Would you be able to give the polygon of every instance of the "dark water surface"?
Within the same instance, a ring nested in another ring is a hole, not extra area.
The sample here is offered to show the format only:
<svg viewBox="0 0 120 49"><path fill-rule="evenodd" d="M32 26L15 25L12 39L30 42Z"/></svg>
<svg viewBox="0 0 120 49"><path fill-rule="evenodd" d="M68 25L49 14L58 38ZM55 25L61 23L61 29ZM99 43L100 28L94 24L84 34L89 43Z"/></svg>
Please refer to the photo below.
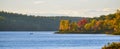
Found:
<svg viewBox="0 0 120 49"><path fill-rule="evenodd" d="M113 35L99 34L54 34L54 31L46 31L34 32L30 31L32 32L26 31L21 31L23 32L19 31L21 32L15 31L9 31L11 32L7 31L3 31L5 32L0 32L0 49L102 49L100 48L109 42L120 42L120 36L116 35L118 36Z"/></svg>

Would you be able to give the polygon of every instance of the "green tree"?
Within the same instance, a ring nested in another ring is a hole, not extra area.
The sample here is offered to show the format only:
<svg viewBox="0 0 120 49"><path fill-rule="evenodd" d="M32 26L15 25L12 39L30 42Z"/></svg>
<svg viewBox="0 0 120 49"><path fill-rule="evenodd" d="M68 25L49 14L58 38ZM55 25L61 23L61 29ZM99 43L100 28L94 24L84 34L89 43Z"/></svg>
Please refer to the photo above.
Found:
<svg viewBox="0 0 120 49"><path fill-rule="evenodd" d="M0 16L0 21L3 21L5 18L2 16Z"/></svg>
<svg viewBox="0 0 120 49"><path fill-rule="evenodd" d="M78 27L76 22L72 22L70 26L72 26L70 28L72 29L69 29L73 31L77 31L77 29Z"/></svg>

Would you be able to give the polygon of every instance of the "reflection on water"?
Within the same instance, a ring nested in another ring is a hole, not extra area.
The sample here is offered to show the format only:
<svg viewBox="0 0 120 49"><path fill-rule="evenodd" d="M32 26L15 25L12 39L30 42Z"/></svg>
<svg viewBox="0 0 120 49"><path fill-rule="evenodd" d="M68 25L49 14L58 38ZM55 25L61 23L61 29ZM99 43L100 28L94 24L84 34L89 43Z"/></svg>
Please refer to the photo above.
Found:
<svg viewBox="0 0 120 49"><path fill-rule="evenodd" d="M47 31L49 32L0 32L0 49L57 49L55 48L60 49L101 49L101 47L109 42L120 42L120 36L111 35L99 34L52 34L55 32L51 31Z"/></svg>

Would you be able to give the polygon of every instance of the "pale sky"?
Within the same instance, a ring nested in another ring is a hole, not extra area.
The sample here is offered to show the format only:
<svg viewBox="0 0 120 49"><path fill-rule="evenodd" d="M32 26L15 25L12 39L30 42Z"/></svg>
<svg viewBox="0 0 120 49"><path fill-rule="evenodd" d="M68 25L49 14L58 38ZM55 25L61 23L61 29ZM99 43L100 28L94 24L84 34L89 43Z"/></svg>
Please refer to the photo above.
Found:
<svg viewBox="0 0 120 49"><path fill-rule="evenodd" d="M11 12L18 13L26 14L31 15L35 15L50 16L58 16L56 15L61 16L61 15L64 16L77 16L88 17L92 17L102 15L106 14L104 15L111 13L116 13L114 12L118 9L120 9L120 0L0 0L0 10Z"/></svg>

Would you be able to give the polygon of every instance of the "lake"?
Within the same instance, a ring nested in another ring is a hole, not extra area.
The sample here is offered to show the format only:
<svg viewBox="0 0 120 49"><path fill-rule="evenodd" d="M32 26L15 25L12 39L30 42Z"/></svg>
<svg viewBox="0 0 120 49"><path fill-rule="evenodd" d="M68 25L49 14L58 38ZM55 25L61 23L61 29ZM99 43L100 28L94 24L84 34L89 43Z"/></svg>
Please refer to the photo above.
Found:
<svg viewBox="0 0 120 49"><path fill-rule="evenodd" d="M120 42L120 36L118 35L114 35L98 34L54 34L55 31L1 31L0 34L0 49L102 49L100 48L109 42Z"/></svg>

